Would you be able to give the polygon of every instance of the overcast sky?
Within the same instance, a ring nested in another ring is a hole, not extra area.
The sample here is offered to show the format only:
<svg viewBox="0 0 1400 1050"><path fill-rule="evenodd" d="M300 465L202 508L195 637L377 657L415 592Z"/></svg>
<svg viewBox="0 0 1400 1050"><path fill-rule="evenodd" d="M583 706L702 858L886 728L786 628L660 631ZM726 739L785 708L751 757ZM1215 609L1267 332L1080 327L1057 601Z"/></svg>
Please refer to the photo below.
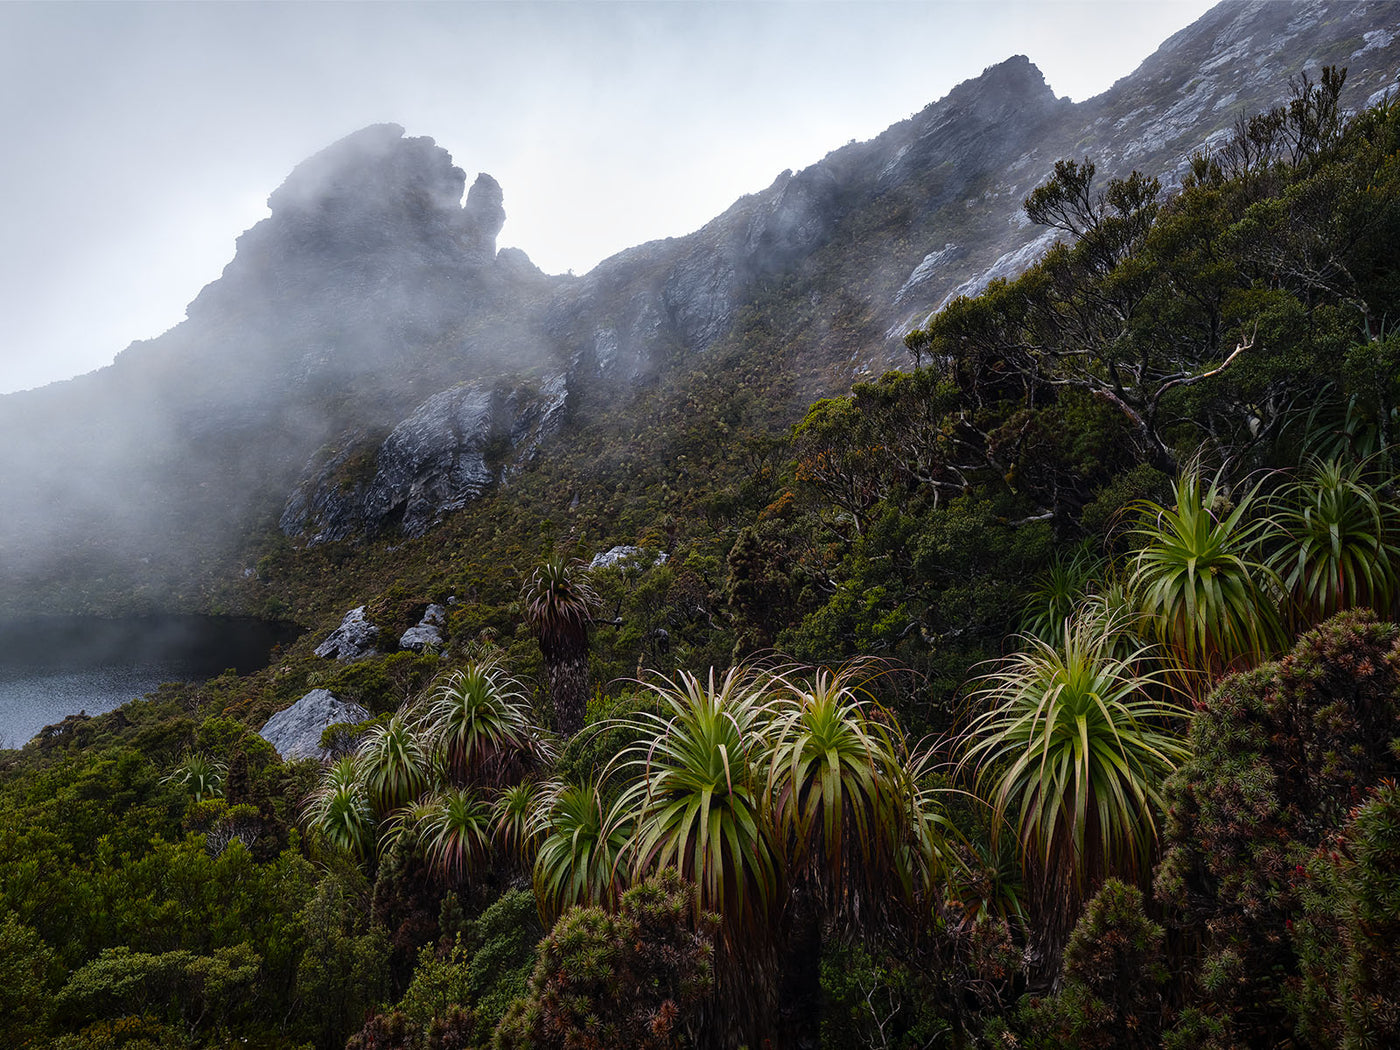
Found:
<svg viewBox="0 0 1400 1050"><path fill-rule="evenodd" d="M508 218L499 244L522 248L547 272L585 272L612 253L650 239L688 233L786 168L800 169L852 139L868 139L1011 54L1028 54L1057 93L1081 100L1103 91L1212 5L1206 0L997 0L557 3L149 3L0 1L0 201L0 394L101 368L134 339L154 337L183 319L185 305L232 258L235 236L266 215L265 200L297 162L362 125L389 120L437 140L469 175L487 171L502 184Z"/></svg>

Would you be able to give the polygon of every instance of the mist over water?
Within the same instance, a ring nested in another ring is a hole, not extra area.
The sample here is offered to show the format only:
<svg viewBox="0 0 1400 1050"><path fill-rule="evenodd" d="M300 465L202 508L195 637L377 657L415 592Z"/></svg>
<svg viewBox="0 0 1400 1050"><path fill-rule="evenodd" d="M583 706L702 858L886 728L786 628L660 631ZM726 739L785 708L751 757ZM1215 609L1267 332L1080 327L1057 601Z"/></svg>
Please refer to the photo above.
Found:
<svg viewBox="0 0 1400 1050"><path fill-rule="evenodd" d="M295 638L295 629L288 625L250 619L202 616L164 616L105 619L90 617L43 617L22 621L0 622L0 746L19 747L44 727L83 710L89 715L105 713L153 690L163 682L204 680L230 668L246 674L266 665L275 646Z"/></svg>

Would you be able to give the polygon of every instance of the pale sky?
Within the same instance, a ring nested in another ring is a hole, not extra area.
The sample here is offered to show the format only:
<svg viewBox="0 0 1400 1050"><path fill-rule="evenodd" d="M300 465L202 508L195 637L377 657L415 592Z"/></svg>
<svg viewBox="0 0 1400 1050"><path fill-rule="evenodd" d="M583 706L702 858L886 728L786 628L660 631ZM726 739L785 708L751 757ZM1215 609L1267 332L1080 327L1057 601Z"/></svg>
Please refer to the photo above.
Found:
<svg viewBox="0 0 1400 1050"><path fill-rule="evenodd" d="M231 260L236 236L267 214L265 200L299 161L359 127L388 120L437 140L469 175L487 171L503 185L507 220L498 243L523 249L547 272L585 272L616 251L652 239L689 233L787 168L800 169L849 141L869 139L1011 54L1028 54L1057 94L1079 100L1099 94L1212 5L1206 0L807 0L784 2L534 2L68 3L0 1L0 201L0 393L41 385L102 367L133 340L154 337L184 319L184 306Z"/></svg>

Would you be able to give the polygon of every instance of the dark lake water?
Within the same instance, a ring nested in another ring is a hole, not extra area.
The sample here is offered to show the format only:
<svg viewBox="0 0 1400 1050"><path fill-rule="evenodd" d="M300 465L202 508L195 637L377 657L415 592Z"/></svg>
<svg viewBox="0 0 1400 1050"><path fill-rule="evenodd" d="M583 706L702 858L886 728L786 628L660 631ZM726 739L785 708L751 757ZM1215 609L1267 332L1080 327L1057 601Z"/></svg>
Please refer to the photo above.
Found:
<svg viewBox="0 0 1400 1050"><path fill-rule="evenodd" d="M44 727L80 710L95 716L154 690L163 681L200 681L230 668L246 674L268 664L273 647L296 637L294 626L253 619L204 616L157 616L115 620L90 617L44 617L0 623L0 746L18 747Z"/></svg>

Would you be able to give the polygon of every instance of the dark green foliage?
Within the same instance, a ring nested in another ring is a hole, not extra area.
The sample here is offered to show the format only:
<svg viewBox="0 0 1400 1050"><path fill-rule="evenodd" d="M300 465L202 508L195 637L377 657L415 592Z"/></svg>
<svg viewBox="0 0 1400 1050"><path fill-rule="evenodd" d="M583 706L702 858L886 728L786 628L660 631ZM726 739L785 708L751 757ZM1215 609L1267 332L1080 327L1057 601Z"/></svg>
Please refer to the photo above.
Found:
<svg viewBox="0 0 1400 1050"><path fill-rule="evenodd" d="M1130 1045L1149 1044L1153 1017L1156 1011L1154 986L1161 986L1167 975L1162 960L1164 929L1144 916L1141 890L1110 878L1089 903L1066 948L1063 966L1063 984L1080 986L1106 1009L1110 1027L1140 1034Z"/></svg>
<svg viewBox="0 0 1400 1050"><path fill-rule="evenodd" d="M247 1024L256 997L261 959L248 945L242 944L201 955L179 949L158 954L134 952L124 946L105 950L97 958L75 971L55 1002L60 1017L88 1018L159 1017L194 1034L206 1025L217 1030L233 1023Z"/></svg>
<svg viewBox="0 0 1400 1050"><path fill-rule="evenodd" d="M342 700L359 704L375 714L393 711L423 688L443 667L436 656L406 651L357 661L320 679L316 684L329 690Z"/></svg>
<svg viewBox="0 0 1400 1050"><path fill-rule="evenodd" d="M554 774L561 781L583 785L598 779L606 772L611 772L610 785L620 789L627 779L613 759L641 737L635 717L644 712L658 712L661 706L654 692L642 688L635 682L614 683L614 692L602 695L590 708L588 725L585 731L570 739L562 749L554 767Z"/></svg>
<svg viewBox="0 0 1400 1050"><path fill-rule="evenodd" d="M1272 507L1273 566L1287 597L1286 610L1292 621L1311 626L1344 608L1368 607L1384 615L1391 609L1400 572L1400 547L1393 522L1400 518L1400 511L1382 490L1382 484L1367 479L1364 465L1335 460L1310 460L1300 472L1300 479L1282 491Z"/></svg>
<svg viewBox="0 0 1400 1050"><path fill-rule="evenodd" d="M961 902L949 901L932 906L932 922L915 937L908 937L909 930L895 931L891 938L868 937L862 942L833 942L823 945L821 964L822 1011L821 1036L823 1048L968 1046L988 1015L1007 1010L1024 973L1023 946L1015 940L1007 920L988 915L973 918L963 910Z"/></svg>
<svg viewBox="0 0 1400 1050"><path fill-rule="evenodd" d="M615 916L597 908L575 908L564 914L541 946L539 961L531 979L528 998L516 1001L498 1029L494 1045L503 1050L633 1050L657 1050L693 1046L705 1022L704 1010L714 985L713 960L717 922L711 917L695 915L692 891L669 869L626 892Z"/></svg>
<svg viewBox="0 0 1400 1050"><path fill-rule="evenodd" d="M1356 1050L1400 1044L1400 957L1395 950L1400 941L1400 790L1394 780L1385 780L1354 811L1346 824L1321 844L1306 865L1300 890L1305 912L1293 928L1302 971L1296 1006L1300 1030L1317 1046L1331 1045Z"/></svg>
<svg viewBox="0 0 1400 1050"><path fill-rule="evenodd" d="M615 669L614 673L634 672L637 665L652 666L663 665L673 657L677 637L697 615L697 608L681 609L677 591L686 583L658 548L646 545L638 553L590 573L590 580L598 596L599 612L592 638L593 664ZM665 542L664 538L652 532L645 540ZM631 669L619 662L624 659L633 661ZM590 709L586 721L596 720ZM708 591L701 600L708 601Z"/></svg>
<svg viewBox="0 0 1400 1050"><path fill-rule="evenodd" d="M354 754L367 727L366 723L332 723L327 725L322 732L319 744L332 760L348 757Z"/></svg>
<svg viewBox="0 0 1400 1050"><path fill-rule="evenodd" d="M79 1032L59 1036L47 1045L48 1050L142 1050L190 1050L191 1042L179 1028L150 1017L126 1017L113 1021L99 1021L84 1027Z"/></svg>
<svg viewBox="0 0 1400 1050"><path fill-rule="evenodd" d="M821 1023L821 1043L823 1050L856 1050L870 1046L917 1047L937 1044L935 1040L948 1039L952 1027L936 1008L940 1003L931 986L932 976L893 954L877 955L858 945L828 945L821 960L823 1004Z"/></svg>
<svg viewBox="0 0 1400 1050"><path fill-rule="evenodd" d="M491 905L482 915L449 941L421 947L411 981L393 1011L374 1014L347 1044L347 1050L462 1050L490 1045L492 1033L513 1000L523 995L535 963L535 947L541 935L532 894L511 890Z"/></svg>
<svg viewBox="0 0 1400 1050"><path fill-rule="evenodd" d="M319 1050L339 1050L374 1005L382 1001L387 981L389 942L382 928L367 923L368 887L359 873L343 867L326 875L296 919L306 947L295 973L297 1027L313 1038Z"/></svg>
<svg viewBox="0 0 1400 1050"><path fill-rule="evenodd" d="M1365 613L1343 613L1307 634L1282 661L1226 680L1198 710L1189 736L1194 754L1167 783L1167 848L1156 876L1156 894L1175 923L1207 932L1197 979L1202 997L1240 1039L1253 1042L1274 1031L1279 1039L1292 1028L1281 997L1286 983L1299 974L1290 931L1304 910L1300 892L1310 856L1345 822L1353 805L1383 777L1394 775L1400 765L1388 744L1400 735L1400 628L1377 623Z"/></svg>
<svg viewBox="0 0 1400 1050"><path fill-rule="evenodd" d="M406 846L390 848L381 860L373 885L371 899L371 914L374 924L387 935L387 957L384 961L394 994L400 994L409 982L420 946L437 940L440 934L438 924L444 893L443 883L431 877L426 857L419 851Z"/></svg>
<svg viewBox="0 0 1400 1050"><path fill-rule="evenodd" d="M1059 992L1050 997L1028 997L1019 1007L1014 1024L1018 1046L1030 1050L1052 1050L1071 1046L1088 1050L1147 1050L1157 1046L1163 1005L1163 988L1168 976L1162 961L1164 929L1144 916L1142 892L1115 879L1109 879L1088 904L1065 949Z"/></svg>
<svg viewBox="0 0 1400 1050"><path fill-rule="evenodd" d="M727 575L723 591L726 608L735 626L735 657L772 650L778 633L791 617L794 587L791 576L793 559L774 528L748 526L740 530L726 558Z"/></svg>
<svg viewBox="0 0 1400 1050"><path fill-rule="evenodd" d="M53 952L33 930L23 925L12 915L6 915L0 923L0 1043L12 1047L19 1047L36 1040L47 1030L49 1015L52 1009L51 990Z"/></svg>
<svg viewBox="0 0 1400 1050"><path fill-rule="evenodd" d="M470 971L460 937L444 951L438 952L426 946L422 949L412 982L393 1012L373 1016L359 1032L348 1041L346 1050L464 1050L472 1045L472 1036L478 1025L474 1013L464 1005L468 1000L467 978Z"/></svg>
<svg viewBox="0 0 1400 1050"><path fill-rule="evenodd" d="M536 961L536 947L544 933L539 924L536 902L532 893L517 888L504 894L470 924L469 943L474 947L466 976L467 990L478 1018L477 1041L483 1047L489 1043L489 1035L505 1015L512 1001L526 994L528 982Z"/></svg>
<svg viewBox="0 0 1400 1050"><path fill-rule="evenodd" d="M93 1046L140 1025L143 1011L178 1032L204 1032L235 1025L252 1034L275 1028L290 1008L293 978L303 943L295 918L314 882L310 866L295 850L258 861L244 845L251 839L258 844L268 823L257 808L218 799L195 805L180 785L162 783L157 770L130 751L115 749L62 757L46 769L11 771L1 788L6 819L0 827L0 888L8 936L29 927L44 938L40 949L23 937L6 952L16 972L5 986L26 995L25 967L36 957L52 957L69 973L68 988L50 1001L58 1006L57 1029L82 1031L106 1017L107 1034L88 1033ZM41 1023L48 1011L38 1008L31 1016ZM184 837L182 823L196 833Z"/></svg>
<svg viewBox="0 0 1400 1050"><path fill-rule="evenodd" d="M1013 524L1006 518L1018 505L1007 495L993 500L970 495L957 497L936 510L919 498L887 507L829 573L831 592L822 606L780 637L779 647L804 660L833 663L862 653L895 659L929 675L931 697L938 707L899 708L900 721L914 734L948 728L952 695L965 679L969 667L993 654L1020 618L1021 596L1051 551L1052 532L1044 521Z"/></svg>

